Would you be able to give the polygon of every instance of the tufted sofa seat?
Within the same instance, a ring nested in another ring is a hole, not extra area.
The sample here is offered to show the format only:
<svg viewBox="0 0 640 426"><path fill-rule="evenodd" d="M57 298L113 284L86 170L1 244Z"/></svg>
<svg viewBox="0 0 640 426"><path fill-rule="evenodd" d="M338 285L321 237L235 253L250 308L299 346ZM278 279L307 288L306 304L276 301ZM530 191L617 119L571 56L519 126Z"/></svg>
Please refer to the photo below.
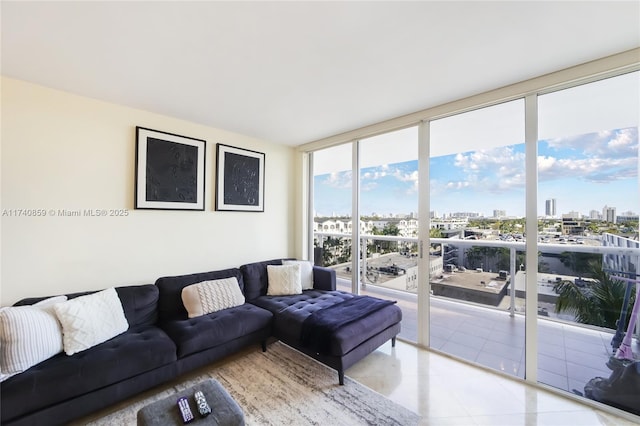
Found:
<svg viewBox="0 0 640 426"><path fill-rule="evenodd" d="M238 281L241 291L245 291L240 271L237 267L223 270L159 278L156 282L159 292L159 325L177 345L177 372L182 373L207 364L233 353L250 344L261 342L264 350L267 338L271 335L272 316L270 312L248 303L208 314L195 318L189 318L181 298L181 294L184 287L200 282L235 277Z"/></svg>
<svg viewBox="0 0 640 426"><path fill-rule="evenodd" d="M337 291L329 291L307 290L302 295L288 296L262 296L252 300L252 303L274 313L273 335L286 343L299 346L300 337L303 323L312 313L352 298L354 294ZM339 356L346 354L364 341L372 337L378 333L400 322L402 317L401 310L394 306L390 306L372 313L362 320L351 323L339 329L334 336L331 342L331 350L330 355Z"/></svg>
<svg viewBox="0 0 640 426"><path fill-rule="evenodd" d="M284 341L290 341L298 338L301 334L302 322L312 313L340 302L350 299L353 295L345 292L316 290L303 290L303 294L287 296L260 296L250 302L274 314L273 329L273 335Z"/></svg>
<svg viewBox="0 0 640 426"><path fill-rule="evenodd" d="M234 308L227 309L197 318L171 321L166 321L162 326L164 330L176 344L178 359L221 345L225 345L233 340L264 329L267 338L271 316L268 312L253 305L245 304Z"/></svg>

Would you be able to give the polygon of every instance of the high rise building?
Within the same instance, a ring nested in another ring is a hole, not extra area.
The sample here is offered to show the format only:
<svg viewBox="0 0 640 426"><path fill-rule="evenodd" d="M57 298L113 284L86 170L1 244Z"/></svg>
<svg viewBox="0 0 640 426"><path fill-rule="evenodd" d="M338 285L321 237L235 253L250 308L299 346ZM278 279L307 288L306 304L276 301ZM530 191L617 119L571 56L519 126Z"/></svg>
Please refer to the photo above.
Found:
<svg viewBox="0 0 640 426"><path fill-rule="evenodd" d="M609 207L605 205L603 209L602 215L602 219L607 222L614 223L616 223L616 208L614 207Z"/></svg>
<svg viewBox="0 0 640 426"><path fill-rule="evenodd" d="M545 214L546 216L555 217L556 215L556 199L555 198L546 200L545 205Z"/></svg>

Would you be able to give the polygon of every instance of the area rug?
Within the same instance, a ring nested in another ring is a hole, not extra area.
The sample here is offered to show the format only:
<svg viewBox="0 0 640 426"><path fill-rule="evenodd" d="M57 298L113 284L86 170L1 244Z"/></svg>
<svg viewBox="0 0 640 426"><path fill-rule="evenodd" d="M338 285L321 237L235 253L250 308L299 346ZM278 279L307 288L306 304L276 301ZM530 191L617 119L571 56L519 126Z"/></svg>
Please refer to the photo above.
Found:
<svg viewBox="0 0 640 426"><path fill-rule="evenodd" d="M198 371L184 377L179 381L146 393L114 407L111 412L88 418L73 424L108 425L135 425L137 411L144 406L209 378L214 378L220 382L243 409L247 425L346 425L417 425L420 419L418 415L346 376L344 386L338 385L337 372L279 342L269 345L267 352L253 350L232 359Z"/></svg>

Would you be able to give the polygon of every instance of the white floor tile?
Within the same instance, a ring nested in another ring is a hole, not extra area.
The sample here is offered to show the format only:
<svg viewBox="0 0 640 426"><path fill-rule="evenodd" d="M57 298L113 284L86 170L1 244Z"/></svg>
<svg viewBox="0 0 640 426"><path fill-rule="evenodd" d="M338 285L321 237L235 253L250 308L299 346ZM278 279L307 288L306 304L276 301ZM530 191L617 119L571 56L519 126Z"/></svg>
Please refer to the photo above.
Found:
<svg viewBox="0 0 640 426"><path fill-rule="evenodd" d="M430 304L430 320L431 348L448 356L425 350L403 343L392 355L384 346L381 350L397 359L386 365L374 364L364 367L354 366L347 373L355 372L366 377L369 370L375 378L370 378L368 383L395 398L399 398L424 415L432 415L438 424L469 424L471 418L478 424L558 424L558 420L552 416L540 416L541 413L574 412L581 411L596 412L597 416L584 415L579 418L590 424L608 416L585 405L500 376L448 357L456 357L517 378L523 378L525 373L525 344L524 315L511 317L508 312L476 306L440 298L432 298ZM613 334L541 318L538 321L538 379L540 383L569 392L575 389L583 393L585 383L593 377L607 377L611 374L605 364L612 351L610 344ZM507 409L486 386L499 379L509 392ZM412 314L405 318L417 321L415 302L403 308ZM640 354L640 342L634 341L633 351ZM484 380L484 390L474 387L478 380ZM397 377L393 379L384 377L385 370ZM417 337L417 324L412 324L411 331ZM375 287L367 289L375 294ZM377 357L381 363L385 358ZM570 425L579 424L571 420Z"/></svg>
<svg viewBox="0 0 640 426"><path fill-rule="evenodd" d="M348 376L385 395L396 402L420 414L422 425L458 425L462 426L491 425L542 425L546 426L583 425L628 426L636 423L548 391L436 353L404 342L398 342L395 349L385 345L345 372ZM541 380L552 373L541 370L538 375ZM482 358L487 363L496 362L489 358ZM567 382L566 376L557 375L562 381Z"/></svg>

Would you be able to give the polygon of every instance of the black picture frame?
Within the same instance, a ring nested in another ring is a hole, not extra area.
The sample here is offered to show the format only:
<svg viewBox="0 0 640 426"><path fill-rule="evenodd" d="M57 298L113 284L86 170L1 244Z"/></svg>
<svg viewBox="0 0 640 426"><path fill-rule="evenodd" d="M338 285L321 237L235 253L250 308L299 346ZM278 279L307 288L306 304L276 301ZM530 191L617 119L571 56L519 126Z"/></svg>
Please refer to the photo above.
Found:
<svg viewBox="0 0 640 426"><path fill-rule="evenodd" d="M134 205L136 209L185 210L203 211L205 204L205 174L206 140L198 139L137 126L136 131L136 163L135 198Z"/></svg>
<svg viewBox="0 0 640 426"><path fill-rule="evenodd" d="M215 210L223 211L264 212L265 164L265 153L244 149L217 143L216 158L217 169Z"/></svg>

